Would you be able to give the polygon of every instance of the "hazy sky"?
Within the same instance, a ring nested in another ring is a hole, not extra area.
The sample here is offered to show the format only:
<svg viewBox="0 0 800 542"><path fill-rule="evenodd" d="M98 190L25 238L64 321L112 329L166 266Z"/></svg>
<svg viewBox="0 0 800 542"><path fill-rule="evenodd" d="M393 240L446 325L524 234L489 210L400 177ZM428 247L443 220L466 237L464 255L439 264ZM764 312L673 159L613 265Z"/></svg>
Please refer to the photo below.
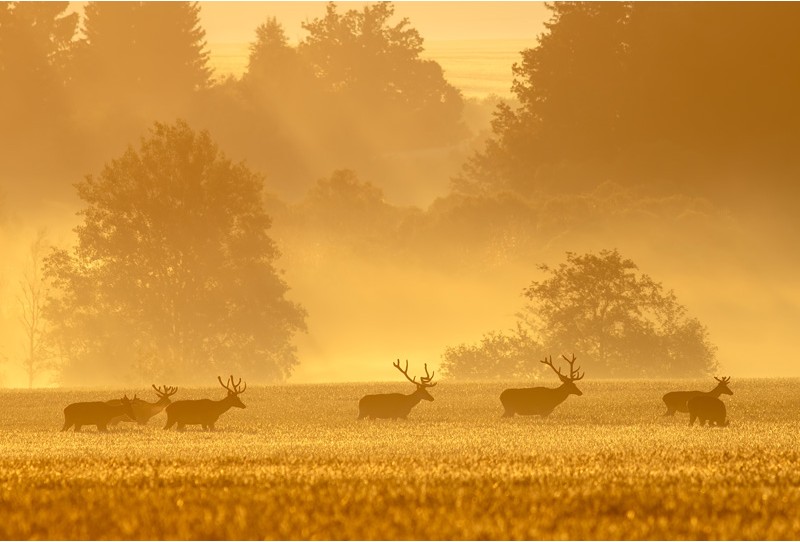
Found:
<svg viewBox="0 0 800 542"><path fill-rule="evenodd" d="M544 2L395 2L395 16L398 20L403 17L409 18L412 25L427 40L502 39L535 39L543 29L542 23L549 18ZM255 28L268 17L275 16L283 23L291 40L296 41L303 36L301 26L302 21L324 16L326 2L239 2L201 2L201 15L208 43L252 41ZM338 2L340 11L363 7L366 2Z"/></svg>

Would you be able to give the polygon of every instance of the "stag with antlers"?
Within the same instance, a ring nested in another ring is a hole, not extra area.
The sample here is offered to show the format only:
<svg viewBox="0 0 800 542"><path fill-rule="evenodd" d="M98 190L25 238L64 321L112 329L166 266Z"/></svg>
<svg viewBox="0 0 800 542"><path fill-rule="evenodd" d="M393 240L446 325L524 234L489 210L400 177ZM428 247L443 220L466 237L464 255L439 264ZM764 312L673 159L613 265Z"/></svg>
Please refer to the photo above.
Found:
<svg viewBox="0 0 800 542"><path fill-rule="evenodd" d="M676 412L689 412L688 401L694 397L701 396L708 396L718 399L720 395L733 395L732 391L729 387L730 377L721 377L723 378L714 377L718 384L711 390L707 392L697 391L676 391L665 394L662 399L666 405L667 409L663 416L672 416Z"/></svg>
<svg viewBox="0 0 800 542"><path fill-rule="evenodd" d="M167 419L164 429L166 430L177 424L177 431L183 431L186 425L201 425L204 430L215 430L214 425L220 416L232 407L246 408L238 396L246 390L246 382L243 387L241 378L235 384L233 374L225 384L218 375L219 384L228 391L226 397L220 400L203 399L197 400L184 400L173 402L166 407Z"/></svg>
<svg viewBox="0 0 800 542"><path fill-rule="evenodd" d="M176 393L178 388L165 385L157 387L153 383L152 386L158 397L157 402L147 402L135 396L132 400L134 418L124 415L116 417L110 421L111 425L115 425L121 422L136 422L140 425L146 425L151 418L161 412L165 407L171 403L170 397ZM111 400L106 402L111 405L119 403L120 400Z"/></svg>
<svg viewBox="0 0 800 542"><path fill-rule="evenodd" d="M408 360L406 360L405 369L400 368L400 359L392 365L404 375L407 380L416 386L415 392L408 394L395 393L366 395L359 402L359 419L364 418L401 418L406 419L412 408L422 400L431 401L435 400L427 390L437 384L432 382L435 372L429 374L426 363L424 367L426 375L417 382L416 376L412 377L408 376Z"/></svg>
<svg viewBox="0 0 800 542"><path fill-rule="evenodd" d="M571 394L583 395L574 383L584 378L584 374L580 372L580 367L574 370L575 357L573 353L571 360L562 355L563 359L569 364L570 370L569 376L562 374L559 368L554 367L551 356L539 361L551 368L558 376L563 384L557 388L534 387L530 388L508 389L501 393L500 400L505 410L502 417L511 417L515 414L524 415L538 415L542 417L546 417Z"/></svg>

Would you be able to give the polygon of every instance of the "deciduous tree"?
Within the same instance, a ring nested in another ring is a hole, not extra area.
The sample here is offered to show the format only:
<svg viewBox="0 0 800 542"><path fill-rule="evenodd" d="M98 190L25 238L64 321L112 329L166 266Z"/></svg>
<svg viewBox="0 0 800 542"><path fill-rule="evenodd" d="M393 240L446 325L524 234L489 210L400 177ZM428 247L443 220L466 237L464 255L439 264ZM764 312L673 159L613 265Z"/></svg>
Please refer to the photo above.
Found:
<svg viewBox="0 0 800 542"><path fill-rule="evenodd" d="M76 186L86 206L81 212L82 222L76 229L77 243L71 250L57 250L46 259L47 272L58 292L46 307L54 340L68 360L63 374L64 382L77 383L88 377L101 381L135 378L208 382L221 372L247 374L250 380L280 380L289 376L297 361L291 338L305 328L303 308L286 298L288 287L274 263L280 254L268 234L271 222L262 205L262 179L241 164L234 164L219 151L207 132L196 132L180 121L174 125L156 124L149 137L108 164L98 176L90 175Z"/></svg>

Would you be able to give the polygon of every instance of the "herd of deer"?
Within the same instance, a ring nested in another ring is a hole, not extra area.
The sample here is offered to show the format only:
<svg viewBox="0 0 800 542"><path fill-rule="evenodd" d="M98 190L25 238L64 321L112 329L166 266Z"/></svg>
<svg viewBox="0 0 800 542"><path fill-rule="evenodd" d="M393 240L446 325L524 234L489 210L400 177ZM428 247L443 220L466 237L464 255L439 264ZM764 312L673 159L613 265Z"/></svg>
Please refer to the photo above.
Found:
<svg viewBox="0 0 800 542"><path fill-rule="evenodd" d="M177 387L153 387L159 398L154 404L135 397L104 401L71 403L64 409L65 421L62 432L74 426L76 433L84 425L96 425L99 431L105 432L109 424L115 425L121 422L136 422L143 425L162 410L166 411L167 419L164 429L169 429L177 424L177 430L183 431L186 425L201 425L204 430L214 430L217 418L232 407L246 408L239 397L247 388L241 381L235 382L232 374L225 384L219 376L218 381L227 391L226 397L219 400L208 399L171 401L171 397L177 392ZM500 393L500 401L504 408L503 418L517 414L547 416L570 395L583 395L575 384L585 376L574 366L576 359L573 353L571 360L562 355L569 365L569 376L553 365L552 356L541 361L556 373L562 383L558 388L539 387L508 389ZM435 373L429 373L425 363L425 377L408 376L408 360L402 369L399 358L393 365L417 388L410 394L397 393L366 395L359 402L359 418L406 418L412 409L422 400L431 401L435 400L428 390L437 384L432 382ZM698 418L701 425L724 427L728 425L725 405L718 397L723 394L733 395L728 385L731 377L715 378L719 384L710 392L692 391L677 391L664 394L663 400L667 407L666 417L673 415L677 411L690 413L690 427Z"/></svg>

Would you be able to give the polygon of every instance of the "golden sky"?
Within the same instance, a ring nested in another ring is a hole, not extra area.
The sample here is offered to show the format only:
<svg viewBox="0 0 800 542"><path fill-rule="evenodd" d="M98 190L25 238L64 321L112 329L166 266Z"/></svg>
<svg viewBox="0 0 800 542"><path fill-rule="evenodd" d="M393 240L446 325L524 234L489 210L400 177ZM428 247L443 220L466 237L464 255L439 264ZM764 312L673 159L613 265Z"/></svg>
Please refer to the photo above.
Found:
<svg viewBox="0 0 800 542"><path fill-rule="evenodd" d="M426 40L511 39L535 39L543 29L542 23L549 17L544 2L395 2L395 16L399 19L406 16ZM291 40L297 40L302 37L301 23L306 20L324 16L326 2L242 2L232 1L228 2L201 2L201 16L209 44L229 42L251 41L256 27L268 17L277 17L284 25ZM361 2L339 2L339 10L358 9L369 3Z"/></svg>

